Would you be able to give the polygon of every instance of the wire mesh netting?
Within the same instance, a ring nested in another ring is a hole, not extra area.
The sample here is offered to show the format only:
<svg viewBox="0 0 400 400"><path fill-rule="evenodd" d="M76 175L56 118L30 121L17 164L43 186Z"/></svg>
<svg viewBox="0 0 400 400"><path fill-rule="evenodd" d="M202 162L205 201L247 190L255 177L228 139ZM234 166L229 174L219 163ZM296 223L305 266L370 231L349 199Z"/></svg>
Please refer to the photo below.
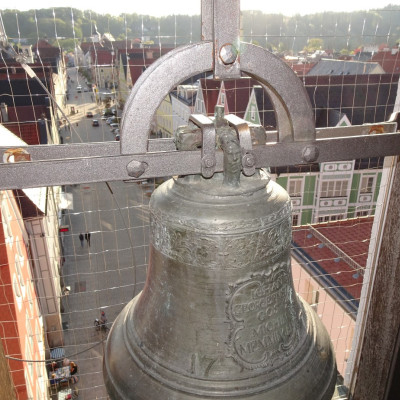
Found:
<svg viewBox="0 0 400 400"><path fill-rule="evenodd" d="M82 399L107 399L102 370L104 345L111 325L123 308L144 287L148 262L149 232L148 198L164 178L125 182L105 182L1 191L2 228L0 232L1 282L0 333L18 398L44 399L70 395ZM145 70L156 60L178 46L200 41L200 16L175 15L158 18L127 13L116 17L68 8L55 8L50 10L1 11L0 107L0 140L2 146L87 143L119 140L121 117L131 89ZM334 398L345 398L357 358L358 331L371 278L370 272L386 197L390 187L391 158L386 157L279 167L268 170L272 178L290 193L293 211L292 267L295 289L322 319L329 332L337 357L339 387ZM242 40L264 47L288 64L302 81L313 110L317 128L371 124L370 133L383 133L382 126L399 107L398 85L400 70L398 41L400 37L400 6L389 6L380 10L335 13L330 12L301 16L268 15L258 11L242 12ZM150 138L172 137L179 126L187 124L191 112L213 116L216 105L223 106L226 114L234 114L252 124L265 127L268 141L277 141L275 113L269 97L251 77L217 82L210 73L204 73L179 84L161 102L150 128Z"/></svg>

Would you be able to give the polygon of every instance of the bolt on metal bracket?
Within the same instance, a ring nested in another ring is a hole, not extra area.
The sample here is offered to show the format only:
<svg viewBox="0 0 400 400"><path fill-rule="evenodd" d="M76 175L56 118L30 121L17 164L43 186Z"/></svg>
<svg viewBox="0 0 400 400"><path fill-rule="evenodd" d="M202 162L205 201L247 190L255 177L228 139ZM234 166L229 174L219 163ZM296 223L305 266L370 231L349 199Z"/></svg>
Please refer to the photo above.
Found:
<svg viewBox="0 0 400 400"><path fill-rule="evenodd" d="M215 152L216 134L215 127L213 121L209 118L201 114L192 114L190 117L190 121L200 128L202 132L202 146L201 150L202 154L201 161L201 172L204 178L208 178L212 177L215 171L216 161Z"/></svg>
<svg viewBox="0 0 400 400"><path fill-rule="evenodd" d="M249 127L247 123L243 120L235 115L231 114L224 117L228 122L230 126L234 128L238 136L240 145L242 152L242 170L244 175L249 176L254 175L255 171L255 165L256 161L254 156L251 136Z"/></svg>

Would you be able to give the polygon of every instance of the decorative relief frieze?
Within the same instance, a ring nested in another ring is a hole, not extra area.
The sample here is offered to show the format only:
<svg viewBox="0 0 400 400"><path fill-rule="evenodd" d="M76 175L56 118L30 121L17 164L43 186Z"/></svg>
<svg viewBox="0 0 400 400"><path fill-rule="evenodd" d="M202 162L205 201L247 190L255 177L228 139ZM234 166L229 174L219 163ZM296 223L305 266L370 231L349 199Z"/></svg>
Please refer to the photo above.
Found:
<svg viewBox="0 0 400 400"><path fill-rule="evenodd" d="M152 245L164 255L180 262L212 268L243 268L267 260L272 263L285 251L289 249L291 238L291 224L288 216L277 222L275 218L275 225L259 220L254 221L253 231L249 233L240 233L239 227L243 226L241 222L229 224L234 234L220 234L219 225L209 224L207 230L203 225L201 231L190 229L191 225L184 221L182 226L175 223L171 226L170 221L159 218L153 214L151 220Z"/></svg>

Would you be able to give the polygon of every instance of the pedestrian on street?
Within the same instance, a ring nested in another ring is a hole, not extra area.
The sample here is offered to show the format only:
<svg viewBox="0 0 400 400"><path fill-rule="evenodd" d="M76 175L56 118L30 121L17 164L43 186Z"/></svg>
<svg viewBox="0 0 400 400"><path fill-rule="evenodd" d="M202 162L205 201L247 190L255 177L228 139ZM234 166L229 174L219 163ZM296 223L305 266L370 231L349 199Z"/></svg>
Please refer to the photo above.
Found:
<svg viewBox="0 0 400 400"><path fill-rule="evenodd" d="M90 239L91 235L90 232L86 232L88 233L85 233L85 238L87 242L89 247L90 247Z"/></svg>
<svg viewBox="0 0 400 400"><path fill-rule="evenodd" d="M79 237L81 243L81 247L84 247L84 237L82 233L81 234L80 232Z"/></svg>

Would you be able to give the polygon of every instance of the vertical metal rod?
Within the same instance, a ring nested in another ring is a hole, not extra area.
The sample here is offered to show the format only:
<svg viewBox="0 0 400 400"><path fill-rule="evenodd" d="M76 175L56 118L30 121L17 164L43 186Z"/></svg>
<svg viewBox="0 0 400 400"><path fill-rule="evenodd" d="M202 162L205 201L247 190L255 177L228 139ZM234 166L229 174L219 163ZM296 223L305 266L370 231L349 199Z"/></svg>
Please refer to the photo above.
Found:
<svg viewBox="0 0 400 400"><path fill-rule="evenodd" d="M214 0L201 0L201 39L204 41L212 41L213 39L213 8Z"/></svg>
<svg viewBox="0 0 400 400"><path fill-rule="evenodd" d="M213 20L214 28L213 32L214 46L214 79L223 79L225 78L234 79L240 78L240 65L239 61L240 37L240 0L213 0Z"/></svg>

